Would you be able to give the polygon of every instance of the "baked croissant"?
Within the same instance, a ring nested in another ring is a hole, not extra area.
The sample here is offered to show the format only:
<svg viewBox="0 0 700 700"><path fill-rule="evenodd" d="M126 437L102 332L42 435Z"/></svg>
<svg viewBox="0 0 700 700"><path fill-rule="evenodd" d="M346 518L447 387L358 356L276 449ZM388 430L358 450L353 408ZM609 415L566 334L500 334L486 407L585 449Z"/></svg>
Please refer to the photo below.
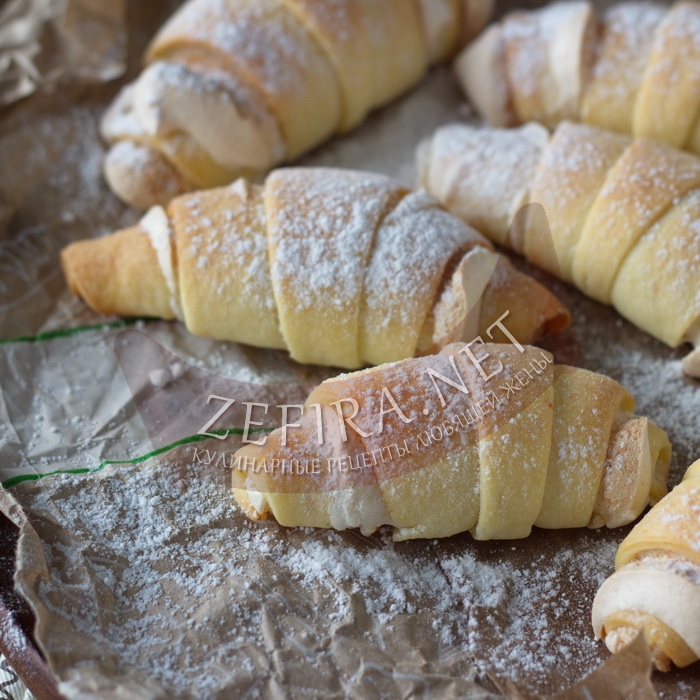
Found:
<svg viewBox="0 0 700 700"><path fill-rule="evenodd" d="M421 80L429 65L446 60L482 29L491 15L492 0L232 0L189 0L169 19L154 38L146 55L147 66L135 81L124 88L102 119L102 135L112 145L105 162L105 176L118 197L139 208L168 203L174 196L187 191L224 185L241 176L258 175L313 148L334 134L352 129L364 120L368 112L391 101Z"/></svg>
<svg viewBox="0 0 700 700"><path fill-rule="evenodd" d="M642 2L627 2L608 7L599 18L591 2L556 2L539 10L514 12L490 27L460 55L456 63L457 73L469 97L479 111L495 126L514 126L531 120L553 127L562 120L571 119L614 131L658 139L676 147L700 153L700 3L689 1L678 2L671 7Z"/></svg>
<svg viewBox="0 0 700 700"><path fill-rule="evenodd" d="M634 400L620 384L602 375L561 365L553 366L551 354L530 346L455 343L437 353L326 380L309 395L301 416L263 439L238 450L232 460L234 496L247 515L254 521L271 515L282 525L344 529L358 527L367 535L382 525L393 525L395 540L442 537L469 530L478 539L527 537L533 525L545 528L620 526L630 522L664 494L671 448L666 434L646 418L633 415Z"/></svg>
<svg viewBox="0 0 700 700"><path fill-rule="evenodd" d="M648 138L632 138L584 125L562 122L551 137L543 127L532 124L513 130L478 129L452 124L441 129L418 149L420 183L453 212L498 243L510 246L547 271L566 280L597 301L614 306L621 315L673 348L687 341L699 345L700 338L700 158ZM700 353L697 349L685 358L685 371L700 377ZM512 221L519 208L528 202L541 204L544 209L532 206Z"/></svg>
<svg viewBox="0 0 700 700"><path fill-rule="evenodd" d="M635 527L619 547L615 563L617 571L603 583L594 600L592 620L596 635L604 640L611 651L616 652L628 644L642 630L650 648L655 666L660 670L668 671L672 663L682 668L700 658L700 461L696 461L688 470L683 481L652 509Z"/></svg>
<svg viewBox="0 0 700 700"><path fill-rule="evenodd" d="M411 192L388 177L346 170L290 168L273 171L261 187L242 179L226 187L176 197L166 211L156 205L136 226L102 238L74 243L62 251L62 264L69 288L100 313L182 319L193 334L286 350L299 362L353 368L407 358L452 332L469 341L481 332L486 337L505 338L497 326L489 337L489 327L505 313L510 333L525 343L542 330L562 330L571 321L567 309L536 281L514 270L507 260L491 251L485 238L446 211L426 192Z"/></svg>

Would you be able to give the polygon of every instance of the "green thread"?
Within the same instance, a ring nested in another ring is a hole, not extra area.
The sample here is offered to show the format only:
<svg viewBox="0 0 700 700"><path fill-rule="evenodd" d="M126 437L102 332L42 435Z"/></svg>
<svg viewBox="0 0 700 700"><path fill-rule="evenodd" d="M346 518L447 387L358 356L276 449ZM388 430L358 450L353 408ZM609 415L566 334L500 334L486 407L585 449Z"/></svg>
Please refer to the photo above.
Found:
<svg viewBox="0 0 700 700"><path fill-rule="evenodd" d="M154 321L158 319L148 318L135 318L99 324L78 326L66 329L59 329L48 331L35 335L20 336L11 338L0 339L0 345L16 343L31 343L44 341L58 338L74 336L89 331L130 327L140 322Z"/></svg>
<svg viewBox="0 0 700 700"><path fill-rule="evenodd" d="M110 465L117 465L128 464L135 465L183 445L195 443L210 439L210 436L198 434L184 438L140 456L130 460L106 460L102 462L94 469L86 468L67 470L57 470L49 473L19 475L11 478L2 483L3 487L7 489L25 481L36 481L46 477L58 474L80 474L95 473ZM226 430L213 430L212 435L224 435L231 434L242 435L245 431L241 428L233 428ZM249 429L248 433L270 432L276 429L272 428L257 428Z"/></svg>
<svg viewBox="0 0 700 700"><path fill-rule="evenodd" d="M58 474L72 474L77 475L97 472L110 465L130 464L135 465L171 450L179 446L209 440L210 436L198 434L181 439L170 444L130 460L105 460L95 468L87 468L60 470L39 474L29 474L14 476L2 483L3 488L9 488L26 481L36 481L46 477ZM123 320L99 324L78 326L67 329L58 329L31 336L31 335L0 339L0 345L18 343L32 343L74 336L88 331L123 328L129 327L141 322L159 320L148 317ZM227 430L214 430L211 434L220 435L232 434L241 435L245 432L243 428L232 428ZM253 428L248 433L269 432L276 428Z"/></svg>

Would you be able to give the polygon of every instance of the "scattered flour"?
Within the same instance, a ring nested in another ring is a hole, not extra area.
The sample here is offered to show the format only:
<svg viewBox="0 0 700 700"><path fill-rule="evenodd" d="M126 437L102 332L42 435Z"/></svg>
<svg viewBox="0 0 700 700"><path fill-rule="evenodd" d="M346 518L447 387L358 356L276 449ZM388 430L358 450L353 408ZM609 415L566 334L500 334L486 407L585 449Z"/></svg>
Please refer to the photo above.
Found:
<svg viewBox="0 0 700 700"><path fill-rule="evenodd" d="M536 542L474 543L467 534L446 540L393 543L387 530L367 539L354 532L288 529L284 538L275 522L252 523L244 518L233 501L226 474L211 467L187 465L171 453L167 462L110 468L91 478L60 476L38 488L32 483L15 489L44 545L49 577L38 585L38 601L73 627L68 641L54 624L39 633L50 654L79 643L84 664L161 685L172 698L192 692L211 694L222 689L263 688L274 679L291 678L309 665L327 664L339 683L357 670L367 643L379 655L376 661L392 672L415 645L423 648L434 673L450 676L446 658L462 659L461 676L485 680L488 674L510 678L531 688L550 691L591 671L605 656L589 628L589 610L596 588L611 571L617 536L599 532L535 533ZM399 637L407 621L425 636L407 643Z"/></svg>

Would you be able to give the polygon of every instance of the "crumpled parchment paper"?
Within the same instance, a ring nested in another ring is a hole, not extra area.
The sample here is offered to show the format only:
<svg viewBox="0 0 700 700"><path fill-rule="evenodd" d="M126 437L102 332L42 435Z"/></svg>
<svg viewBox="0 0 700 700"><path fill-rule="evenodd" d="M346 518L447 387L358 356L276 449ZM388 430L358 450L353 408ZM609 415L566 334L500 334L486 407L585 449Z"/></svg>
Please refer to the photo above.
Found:
<svg viewBox="0 0 700 700"><path fill-rule="evenodd" d="M40 88L49 89L55 86L59 80L77 80L85 82L104 82L119 77L126 69L126 0L9 0L0 6L0 105L7 105L31 94Z"/></svg>

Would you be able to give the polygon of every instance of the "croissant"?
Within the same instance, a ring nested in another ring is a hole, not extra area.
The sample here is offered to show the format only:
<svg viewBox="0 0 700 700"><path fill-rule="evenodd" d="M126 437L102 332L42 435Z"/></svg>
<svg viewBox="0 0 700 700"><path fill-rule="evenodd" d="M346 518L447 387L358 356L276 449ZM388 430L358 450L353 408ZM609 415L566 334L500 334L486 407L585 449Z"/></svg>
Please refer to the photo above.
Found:
<svg viewBox="0 0 700 700"><path fill-rule="evenodd" d="M106 178L118 197L139 208L166 203L176 195L195 189L217 187L243 176L260 175L282 162L292 160L337 133L348 131L363 121L369 111L387 103L420 81L429 66L448 59L487 23L494 0L335 0L331 3L320 0L189 0L162 27L146 52L146 67L136 80L122 90L104 116L101 127L103 137L112 145L104 165Z"/></svg>
<svg viewBox="0 0 700 700"><path fill-rule="evenodd" d="M232 460L234 496L246 514L254 521L271 515L282 525L344 529L358 527L367 535L383 524L394 526L394 540L442 537L469 530L477 540L527 537L533 525L545 528L619 526L633 521L647 505L664 495L671 448L666 434L648 419L634 415L634 400L621 385L602 375L553 363L551 354L527 345L452 343L435 355L413 358L324 381L309 395L300 418L239 449Z"/></svg>
<svg viewBox="0 0 700 700"><path fill-rule="evenodd" d="M457 73L464 88L476 108L495 126L513 126L530 121L537 121L551 127L568 118L614 131L657 139L676 147L700 153L700 2L679 1L671 7L639 2L622 3L606 8L599 18L591 2L556 2L536 11L511 13L485 30L479 38L463 51L456 63Z"/></svg>
<svg viewBox="0 0 700 700"><path fill-rule="evenodd" d="M438 130L430 140L419 147L418 157L421 184L456 214L498 243L510 246L547 271L571 283L596 300L614 306L621 315L673 348L687 341L697 346L700 342L700 206L700 158L648 138L632 138L584 125L562 122L551 137L543 127L532 124L513 130L478 129L453 124ZM695 350L684 361L685 372L700 377L700 351ZM530 206L513 222L517 210L527 202L541 204L544 209Z"/></svg>
<svg viewBox="0 0 700 700"><path fill-rule="evenodd" d="M69 288L97 312L182 319L193 334L269 348L286 349L300 362L354 368L407 358L454 331L469 341L481 332L486 337L505 338L500 328L488 329L505 313L509 332L524 343L543 330L562 330L571 320L566 308L533 279L515 271L507 260L491 251L488 242L474 230L445 211L434 198L423 192L411 192L388 177L348 170L290 168L273 171L261 187L241 179L227 187L180 196L166 210L156 205L136 226L102 238L74 243L63 250L61 260Z"/></svg>
<svg viewBox="0 0 700 700"><path fill-rule="evenodd" d="M683 481L662 500L638 523L619 547L615 563L617 571L603 583L594 600L592 618L595 633L613 653L626 646L642 630L650 648L655 666L660 670L668 671L672 664L682 667L697 661L700 656L700 461L696 461L688 470Z"/></svg>

